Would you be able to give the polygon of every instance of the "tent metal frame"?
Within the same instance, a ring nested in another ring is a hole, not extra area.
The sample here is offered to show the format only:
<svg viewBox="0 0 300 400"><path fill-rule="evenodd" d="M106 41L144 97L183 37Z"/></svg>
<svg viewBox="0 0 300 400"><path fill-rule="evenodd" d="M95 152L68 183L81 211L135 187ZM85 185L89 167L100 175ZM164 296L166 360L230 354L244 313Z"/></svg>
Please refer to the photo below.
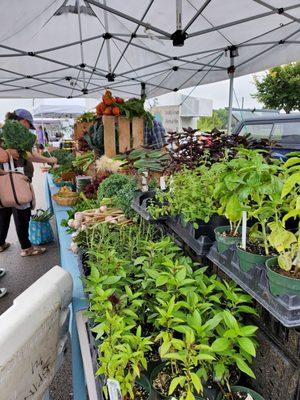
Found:
<svg viewBox="0 0 300 400"><path fill-rule="evenodd" d="M198 31L188 32L194 23L213 0L203 0L202 6L196 10L194 15L182 30L181 23L182 0L177 0L177 20L177 31L170 33L144 21L155 0L150 0L140 19L124 13L107 5L105 0L101 2L94 0L83 0L90 13L94 13L92 6L102 9L104 14L104 25L97 17L105 32L89 38L83 38L82 32L81 17L82 8L76 0L79 32L79 40L45 49L29 52L1 44L0 49L7 50L7 54L0 54L0 58L19 57L32 57L61 67L29 76L7 69L0 68L0 71L13 75L0 83L4 87L0 92L20 91L25 89L52 96L58 95L42 89L46 84L70 90L69 98L86 95L108 87L114 87L121 91L121 87L127 87L146 84L148 96L156 87L169 91L177 91L196 75L202 73L201 82L210 71L227 71L230 79L229 108L229 125L230 127L233 95L234 72L241 66L254 60L263 54L277 47L292 44L300 44L299 40L292 39L300 30L300 28L278 41L256 41L270 33L292 24L299 24L300 20L292 15L290 11L300 8L300 3L278 9L268 4L266 0L251 0L266 9L266 11L244 18L215 26L210 23L211 27ZM184 41L213 32L218 32L228 41L221 31L227 28L270 16L276 14L282 15L290 21L247 40L247 41L224 47L185 54L176 57L154 50L143 44L137 43L135 39L150 38L147 34L137 33L141 27L157 34L156 39L163 40L174 40L174 35L179 35ZM125 55L130 46L157 55L161 60L135 68L131 66ZM73 46L80 46L81 61L80 65L73 65L50 57L46 54ZM109 33L108 13L136 24L133 32L123 33ZM264 46L263 50L243 61L234 65L237 55L232 58L232 47L237 49L252 46ZM92 42L102 39L94 66L86 65L84 57L84 43ZM186 80L175 88L168 87L164 83L170 75L181 69L191 72ZM221 53L226 54L230 51L230 59L228 67L214 63L215 55ZM108 64L106 69L98 69L98 63L106 45ZM111 40L121 53L112 67L110 45L111 47ZM123 58L131 68L122 72L117 70ZM50 78L50 75L60 71L66 72L66 76ZM147 69L160 65L168 67L147 73ZM22 81L29 79L33 83L27 86L21 85ZM117 41L126 45L122 50L117 46ZM205 55L206 60L196 58L201 55ZM196 68L183 68L187 64ZM91 80L104 80L98 84ZM133 94L133 93L124 89L124 93Z"/></svg>

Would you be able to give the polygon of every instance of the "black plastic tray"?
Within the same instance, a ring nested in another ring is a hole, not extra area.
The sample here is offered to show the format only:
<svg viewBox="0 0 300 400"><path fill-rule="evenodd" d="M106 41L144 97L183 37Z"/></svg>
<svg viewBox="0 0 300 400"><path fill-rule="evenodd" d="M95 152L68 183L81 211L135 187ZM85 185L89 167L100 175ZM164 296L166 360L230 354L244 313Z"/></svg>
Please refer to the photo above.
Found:
<svg viewBox="0 0 300 400"><path fill-rule="evenodd" d="M138 192L135 197L131 205L132 208L144 219L149 222L160 222L166 220L166 217L159 217L154 219L149 213L146 208L150 205L151 200L155 199L156 192L154 191L147 191L145 192Z"/></svg>
<svg viewBox="0 0 300 400"><path fill-rule="evenodd" d="M214 243L206 257L210 260L228 276L247 292L260 304L267 310L279 321L286 327L291 328L300 327L300 297L296 295L275 297L270 293L266 273L265 265L258 265L253 268L247 273L240 270L236 252L233 247L221 254L217 250L216 244Z"/></svg>
<svg viewBox="0 0 300 400"><path fill-rule="evenodd" d="M257 355L253 360L251 367L257 379L247 378L245 386L249 386L262 395L265 400L300 400L300 366L284 354L278 345L269 336L267 331L259 330L256 335L256 339L258 343Z"/></svg>
<svg viewBox="0 0 300 400"><path fill-rule="evenodd" d="M166 226L174 232L178 237L181 240L189 246L198 256L202 256L207 254L213 244L213 240L207 235L200 235L201 229L201 224L197 230L190 223L184 224L180 216L177 217L167 217L166 222ZM205 232L204 227L206 228L206 224L203 228L203 232Z"/></svg>

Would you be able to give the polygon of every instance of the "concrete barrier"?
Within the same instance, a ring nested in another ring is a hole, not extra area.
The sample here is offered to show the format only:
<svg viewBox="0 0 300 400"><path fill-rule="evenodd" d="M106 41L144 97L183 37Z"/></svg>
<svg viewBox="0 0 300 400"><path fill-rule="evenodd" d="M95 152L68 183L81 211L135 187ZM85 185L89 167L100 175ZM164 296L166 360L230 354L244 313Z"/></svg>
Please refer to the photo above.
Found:
<svg viewBox="0 0 300 400"><path fill-rule="evenodd" d="M69 306L72 296L72 280L71 275L60 267L56 266L50 270L19 296L14 301L13 305L4 313L0 317L0 400L39 400L47 398L47 393L56 371L63 358L63 353L68 334L69 316Z"/></svg>

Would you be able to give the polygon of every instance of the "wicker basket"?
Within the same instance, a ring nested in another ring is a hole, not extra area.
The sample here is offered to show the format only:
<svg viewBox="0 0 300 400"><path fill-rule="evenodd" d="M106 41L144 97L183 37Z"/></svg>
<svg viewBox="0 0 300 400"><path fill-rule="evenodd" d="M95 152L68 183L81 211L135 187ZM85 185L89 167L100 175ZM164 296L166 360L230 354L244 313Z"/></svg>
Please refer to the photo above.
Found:
<svg viewBox="0 0 300 400"><path fill-rule="evenodd" d="M54 194L52 197L54 201L58 204L62 206L72 206L76 204L79 200L79 198L78 196L70 197L66 197L58 196Z"/></svg>

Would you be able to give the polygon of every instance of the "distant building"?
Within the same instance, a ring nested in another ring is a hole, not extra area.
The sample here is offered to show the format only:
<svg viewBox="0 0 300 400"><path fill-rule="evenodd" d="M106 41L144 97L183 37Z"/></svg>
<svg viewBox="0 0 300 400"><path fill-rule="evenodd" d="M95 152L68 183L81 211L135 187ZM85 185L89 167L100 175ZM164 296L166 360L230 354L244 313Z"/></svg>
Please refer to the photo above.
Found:
<svg viewBox="0 0 300 400"><path fill-rule="evenodd" d="M153 100L154 106L151 107L151 112L163 125L167 132L170 131L180 131L184 128L190 127L197 128L197 119L201 116L211 116L213 108L213 100L195 97L187 97L186 95L179 93L169 93L158 97ZM151 101L149 101L150 105Z"/></svg>

